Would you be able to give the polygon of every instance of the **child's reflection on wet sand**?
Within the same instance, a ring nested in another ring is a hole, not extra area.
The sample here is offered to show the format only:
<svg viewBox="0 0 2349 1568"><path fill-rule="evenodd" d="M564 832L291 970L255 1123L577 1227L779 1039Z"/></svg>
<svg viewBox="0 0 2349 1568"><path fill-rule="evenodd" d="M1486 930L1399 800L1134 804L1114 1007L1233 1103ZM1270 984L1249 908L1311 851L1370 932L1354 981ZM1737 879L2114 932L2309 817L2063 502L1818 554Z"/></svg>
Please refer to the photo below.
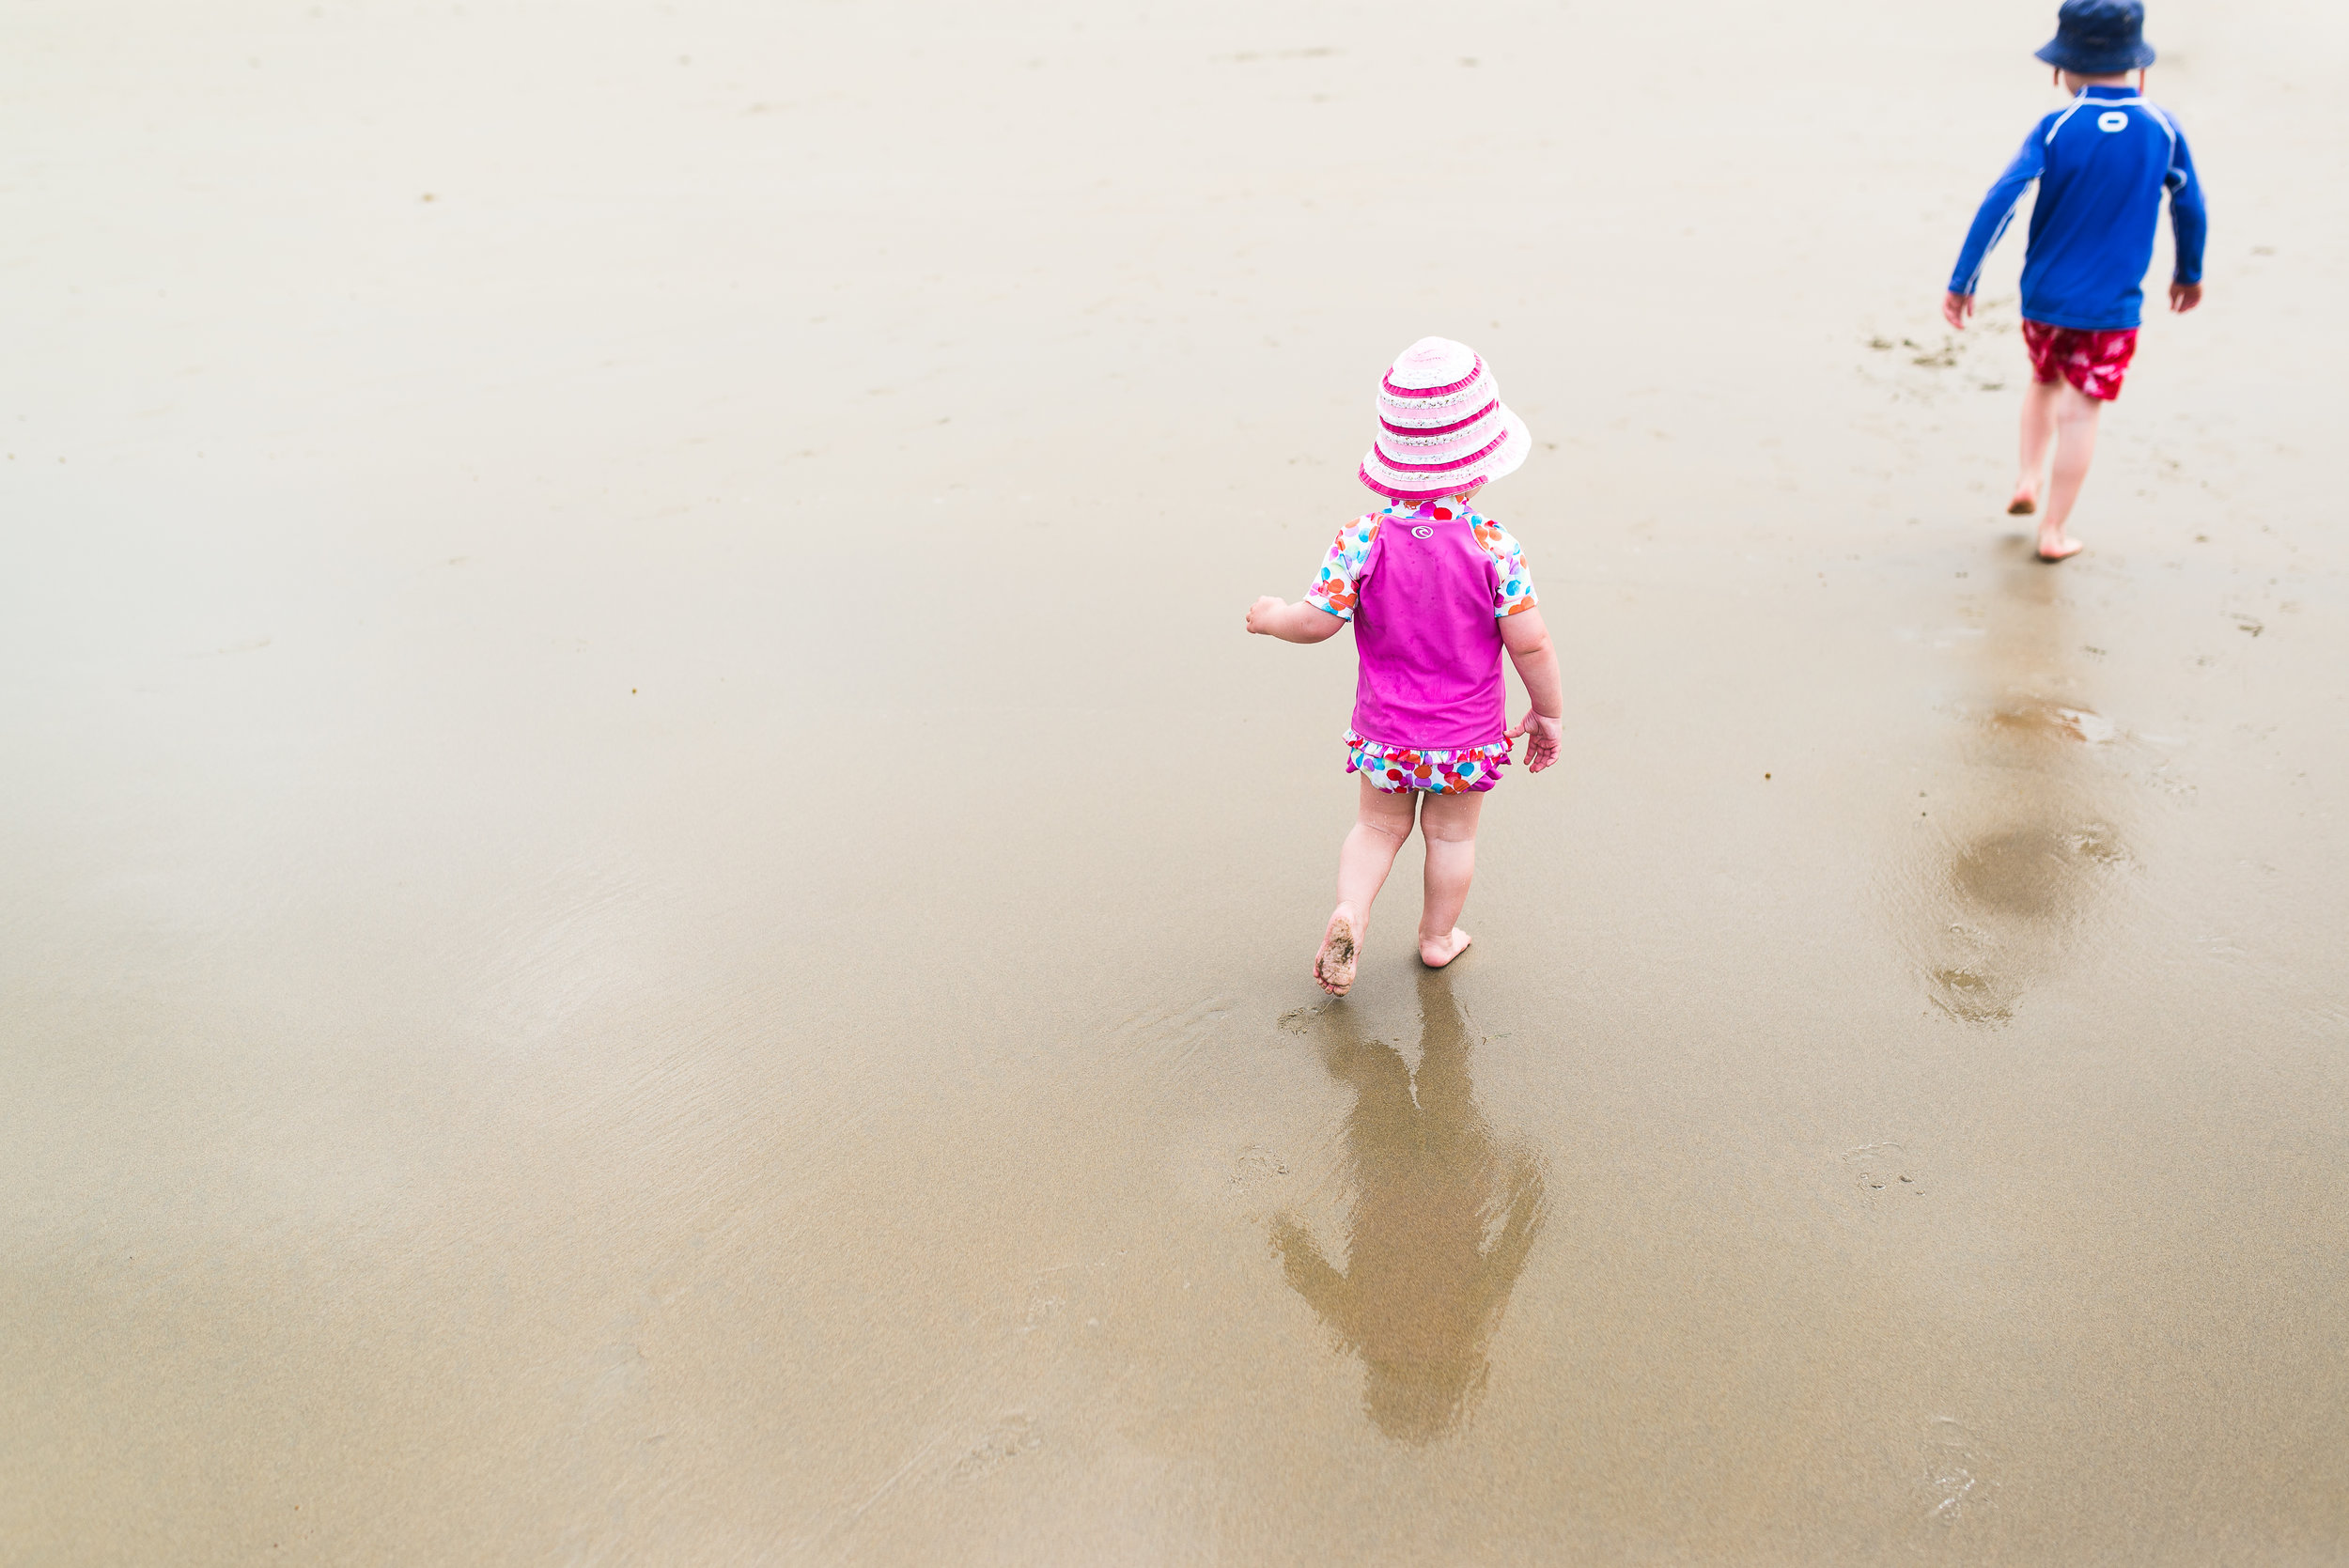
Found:
<svg viewBox="0 0 2349 1568"><path fill-rule="evenodd" d="M2095 902L2101 876L2129 860L2114 825L2113 774L2091 762L2088 752L2113 739L2114 726L2088 706L2077 631L2064 592L2045 567L2020 554L2007 561L1989 606L1985 643L1988 686L1968 713L1967 766L1952 798L1932 801L1948 835L1922 880L1929 993L1944 1010L1968 1022L1997 1024L2008 1019L2023 995L2060 961Z"/></svg>
<svg viewBox="0 0 2349 1568"><path fill-rule="evenodd" d="M1340 1004L1320 1015L1318 1029L1326 1068L1357 1092L1345 1129L1346 1178L1352 1189L1344 1272L1332 1266L1296 1216L1278 1216L1272 1233L1290 1283L1367 1368L1366 1413L1391 1437L1423 1443L1458 1428L1484 1389L1489 1339L1544 1222L1546 1204L1543 1161L1530 1148L1514 1141L1498 1144L1472 1094L1468 1031L1445 973L1430 971L1421 977L1422 1059L1415 1074L1393 1047L1361 1037L1355 1010Z"/></svg>

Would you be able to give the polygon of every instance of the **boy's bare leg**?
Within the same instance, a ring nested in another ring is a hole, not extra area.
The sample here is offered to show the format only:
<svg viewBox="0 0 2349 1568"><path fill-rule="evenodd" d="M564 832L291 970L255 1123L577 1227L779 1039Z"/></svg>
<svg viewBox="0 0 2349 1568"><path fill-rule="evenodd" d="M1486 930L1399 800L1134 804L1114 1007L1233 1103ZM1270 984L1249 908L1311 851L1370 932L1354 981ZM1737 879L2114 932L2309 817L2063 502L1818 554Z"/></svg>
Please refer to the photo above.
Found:
<svg viewBox="0 0 2349 1568"><path fill-rule="evenodd" d="M2059 561L2077 553L2083 546L2066 534L2066 525L2091 465L2096 443L2102 402L2086 396L2067 382L2060 387L2056 406L2056 447L2047 504L2038 530L2037 552L2043 560Z"/></svg>
<svg viewBox="0 0 2349 1568"><path fill-rule="evenodd" d="M1432 968L1445 967L1470 944L1470 937L1455 925L1473 879L1475 854L1475 834L1484 797L1474 792L1455 795L1429 795L1421 812L1420 823L1425 852L1423 908L1419 935L1422 961Z"/></svg>
<svg viewBox="0 0 2349 1568"><path fill-rule="evenodd" d="M2066 384L2060 380L2053 382L2032 382L2026 390L2021 411L2018 476L2008 508L2009 515L2029 515L2036 510L2040 490L2046 473L2049 451L2055 437L2058 396Z"/></svg>
<svg viewBox="0 0 2349 1568"><path fill-rule="evenodd" d="M1415 791L1379 792L1364 778L1361 781L1357 821L1343 843L1340 856L1336 904L1313 968L1315 981L1333 996L1344 996L1353 984L1369 912L1397 854L1412 829Z"/></svg>

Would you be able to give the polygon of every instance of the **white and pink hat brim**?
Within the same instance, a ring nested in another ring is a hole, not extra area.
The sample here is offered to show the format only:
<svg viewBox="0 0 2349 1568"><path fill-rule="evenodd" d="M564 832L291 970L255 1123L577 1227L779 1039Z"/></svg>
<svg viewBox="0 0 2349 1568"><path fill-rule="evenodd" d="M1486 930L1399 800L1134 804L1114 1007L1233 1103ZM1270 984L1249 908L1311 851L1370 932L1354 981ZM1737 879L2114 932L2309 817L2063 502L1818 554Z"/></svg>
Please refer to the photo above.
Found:
<svg viewBox="0 0 2349 1568"><path fill-rule="evenodd" d="M1381 380L1376 403L1380 428L1357 475L1366 487L1394 501L1415 501L1453 494L1514 472L1531 452L1531 434L1521 418L1501 402L1497 381L1480 357L1462 344L1430 336L1399 355Z"/></svg>

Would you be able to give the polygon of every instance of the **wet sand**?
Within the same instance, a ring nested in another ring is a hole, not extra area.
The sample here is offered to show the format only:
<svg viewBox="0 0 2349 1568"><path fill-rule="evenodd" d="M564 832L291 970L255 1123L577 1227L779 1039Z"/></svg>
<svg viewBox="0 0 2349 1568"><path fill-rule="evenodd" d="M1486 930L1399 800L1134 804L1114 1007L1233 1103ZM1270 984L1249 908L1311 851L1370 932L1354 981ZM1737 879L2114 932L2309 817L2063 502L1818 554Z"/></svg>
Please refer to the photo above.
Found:
<svg viewBox="0 0 2349 1568"><path fill-rule="evenodd" d="M2349 1556L2349 1079L2348 552L2334 478L2345 220L2331 163L2349 23L2315 4L2155 8L2155 96L2184 116L2213 195L2206 308L2150 324L2075 527L2091 552L2042 569L2002 515L2018 392L2015 234L1991 265L1982 328L1951 345L1932 312L1971 206L2049 95L2030 60L2051 7L1571 8L910 6L228 4L19 9L2 59L0 718L0 1560L11 1563L2324 1563ZM1307 975L1353 784L1339 769L1351 655L1241 636L1255 594L1296 595L1346 517L1379 364L1428 332L1482 348L1541 445L1487 500L1525 542L1569 679L1567 759L1488 803L1470 954L1439 977L1415 965L1416 850L1397 867L1352 997L1330 1005Z"/></svg>

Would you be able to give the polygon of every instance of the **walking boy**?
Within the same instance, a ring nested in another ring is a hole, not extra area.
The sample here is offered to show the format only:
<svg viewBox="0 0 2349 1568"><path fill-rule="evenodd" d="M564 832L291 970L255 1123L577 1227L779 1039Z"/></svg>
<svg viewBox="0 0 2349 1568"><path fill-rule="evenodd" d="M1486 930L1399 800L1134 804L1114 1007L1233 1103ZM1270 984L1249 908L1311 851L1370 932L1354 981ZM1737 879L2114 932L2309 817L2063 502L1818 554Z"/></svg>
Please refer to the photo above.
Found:
<svg viewBox="0 0 2349 1568"><path fill-rule="evenodd" d="M1984 258L2004 232L2026 187L2039 180L2022 279L2022 330L2034 369L2021 417L2020 474L2007 511L2015 516L2038 512L2051 439L2055 459L2038 530L2037 553L2044 561L2061 561L2083 548L2065 529L2093 454L2101 405L2116 397L2136 346L2144 275L2152 258L2162 193L2169 190L2176 264L2168 294L2172 311L2187 312L2199 304L2206 213L2186 140L2170 117L2142 96L2144 71L2156 54L2143 39L2140 0L2062 0L2056 39L2035 53L2075 96L2069 105L2044 117L1981 204L1950 282L1942 311L1952 328L1964 329Z"/></svg>

